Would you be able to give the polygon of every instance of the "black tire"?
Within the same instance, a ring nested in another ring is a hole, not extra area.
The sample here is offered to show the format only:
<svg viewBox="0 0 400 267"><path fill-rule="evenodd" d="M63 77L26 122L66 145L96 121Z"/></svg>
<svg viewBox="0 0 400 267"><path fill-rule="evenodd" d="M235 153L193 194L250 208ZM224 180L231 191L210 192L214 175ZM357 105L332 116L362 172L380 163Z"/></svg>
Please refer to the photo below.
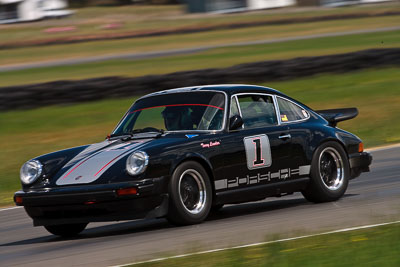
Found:
<svg viewBox="0 0 400 267"><path fill-rule="evenodd" d="M348 158L346 153L342 146L338 143L333 141L328 141L317 148L313 156L311 167L310 176L311 180L306 189L302 191L303 196L309 201L317 203L333 201L337 200L343 196L348 186L350 174L350 170Z"/></svg>
<svg viewBox="0 0 400 267"><path fill-rule="evenodd" d="M80 223L78 224L70 224L54 225L50 225L44 226L46 230L52 234L63 237L72 237L76 236L85 229L88 224L89 223Z"/></svg>
<svg viewBox="0 0 400 267"><path fill-rule="evenodd" d="M169 185L169 208L167 216L169 222L176 225L187 225L200 223L205 220L209 213L211 208L212 198L212 190L210 180L208 175L200 163L192 161L187 161L178 166L175 170L171 178Z"/></svg>

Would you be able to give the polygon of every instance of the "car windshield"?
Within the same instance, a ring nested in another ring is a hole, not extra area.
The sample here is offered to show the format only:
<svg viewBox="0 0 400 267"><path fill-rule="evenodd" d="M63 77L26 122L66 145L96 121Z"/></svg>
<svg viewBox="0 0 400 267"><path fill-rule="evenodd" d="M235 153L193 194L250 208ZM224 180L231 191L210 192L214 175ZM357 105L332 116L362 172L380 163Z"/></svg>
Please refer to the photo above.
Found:
<svg viewBox="0 0 400 267"><path fill-rule="evenodd" d="M158 131L170 131L219 130L223 127L225 103L225 96L223 93L211 91L194 91L192 92L184 92L155 95L138 100L125 115L112 134L114 136L130 134L137 132Z"/></svg>

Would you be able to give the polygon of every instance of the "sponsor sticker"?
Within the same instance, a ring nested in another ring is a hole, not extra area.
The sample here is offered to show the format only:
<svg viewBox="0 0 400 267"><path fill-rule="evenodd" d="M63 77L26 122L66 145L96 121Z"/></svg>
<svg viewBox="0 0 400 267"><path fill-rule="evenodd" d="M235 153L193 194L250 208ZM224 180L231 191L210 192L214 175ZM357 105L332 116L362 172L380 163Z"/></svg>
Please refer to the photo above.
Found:
<svg viewBox="0 0 400 267"><path fill-rule="evenodd" d="M210 141L209 143L202 143L200 144L202 148L209 148L215 146L219 146L220 144L220 142L218 141L213 141L215 142Z"/></svg>

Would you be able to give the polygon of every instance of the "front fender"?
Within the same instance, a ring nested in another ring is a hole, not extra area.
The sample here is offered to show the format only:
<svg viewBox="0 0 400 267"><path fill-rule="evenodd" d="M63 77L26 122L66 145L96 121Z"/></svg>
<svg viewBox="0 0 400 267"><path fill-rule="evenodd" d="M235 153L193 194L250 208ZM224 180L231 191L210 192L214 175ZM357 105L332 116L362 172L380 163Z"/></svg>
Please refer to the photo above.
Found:
<svg viewBox="0 0 400 267"><path fill-rule="evenodd" d="M212 173L213 167L211 163L207 157L200 153L194 152L188 152L178 156L171 166L170 171L170 175L172 175L174 170L176 169L176 167L185 161L192 160L197 161L203 165L207 171L211 170L211 175Z"/></svg>

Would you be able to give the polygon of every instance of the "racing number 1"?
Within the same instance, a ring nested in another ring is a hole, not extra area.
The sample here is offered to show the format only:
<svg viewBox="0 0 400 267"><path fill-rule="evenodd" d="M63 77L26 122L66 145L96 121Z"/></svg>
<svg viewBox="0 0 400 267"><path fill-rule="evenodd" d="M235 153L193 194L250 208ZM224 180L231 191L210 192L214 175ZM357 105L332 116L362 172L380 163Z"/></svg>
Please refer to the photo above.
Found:
<svg viewBox="0 0 400 267"><path fill-rule="evenodd" d="M271 152L270 145L268 136L264 134L260 135L244 137L244 142L246 153L247 165L248 169L254 169L268 167L272 165Z"/></svg>
<svg viewBox="0 0 400 267"><path fill-rule="evenodd" d="M261 164L261 166L264 162L264 158L263 160L261 153L262 155L261 144L261 139L259 138L257 138L252 140L255 145L255 159L253 163L254 166L256 166Z"/></svg>

